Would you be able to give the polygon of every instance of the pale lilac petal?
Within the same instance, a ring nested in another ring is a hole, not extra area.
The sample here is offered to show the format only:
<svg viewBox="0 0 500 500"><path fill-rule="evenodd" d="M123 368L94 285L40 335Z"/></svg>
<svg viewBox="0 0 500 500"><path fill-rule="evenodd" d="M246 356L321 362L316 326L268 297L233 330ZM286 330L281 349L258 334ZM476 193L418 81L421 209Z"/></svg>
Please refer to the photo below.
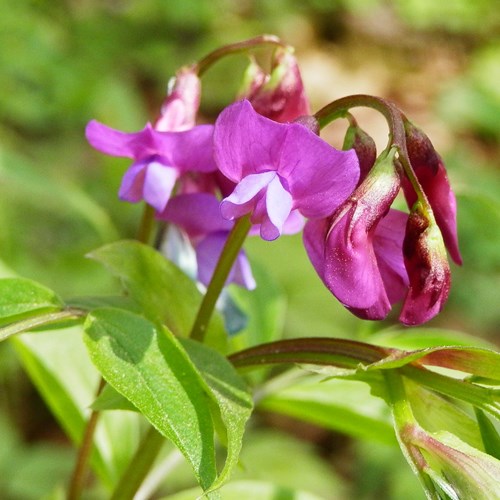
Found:
<svg viewBox="0 0 500 500"><path fill-rule="evenodd" d="M266 195L266 207L268 216L270 223L276 228L278 235L271 239L274 239L281 235L283 226L291 211L293 203L290 193L284 189L278 176L275 176L273 180L268 184ZM264 240L269 238L263 236Z"/></svg>
<svg viewBox="0 0 500 500"><path fill-rule="evenodd" d="M221 201L221 212L223 217L229 220L232 220L250 212L253 208L255 204L254 199L262 189L266 188L269 184L276 176L276 172L271 171L249 175L243 178L236 186L232 194Z"/></svg>
<svg viewBox="0 0 500 500"><path fill-rule="evenodd" d="M220 202L214 195L206 193L191 193L178 195L170 199L164 211L157 215L158 218L171 222L181 227L188 234L190 238L198 238L208 233L220 231L230 231L234 223L223 218L220 212Z"/></svg>
<svg viewBox="0 0 500 500"><path fill-rule="evenodd" d="M166 166L159 162L153 161L147 166L144 184L144 189L143 196L145 201L159 212L163 211L167 204L179 174L176 169Z"/></svg>
<svg viewBox="0 0 500 500"><path fill-rule="evenodd" d="M195 246L197 258L198 268L198 280L206 286L209 284L226 241L228 234L227 232L219 232L210 234ZM232 282L249 289L253 289L256 285L248 262L243 252L241 250L236 261L231 270L226 281L226 285Z"/></svg>
<svg viewBox="0 0 500 500"><path fill-rule="evenodd" d="M267 170L275 169L288 125L276 123L256 113L249 102L244 100L233 104L224 109L216 121L214 135L214 154L217 165L223 174L234 182L238 182L245 176Z"/></svg>
<svg viewBox="0 0 500 500"><path fill-rule="evenodd" d="M119 191L119 198L122 200L134 203L141 201L143 198L143 189L145 176L147 167L147 163L143 161L134 164L125 172Z"/></svg>
<svg viewBox="0 0 500 500"><path fill-rule="evenodd" d="M301 231L304 227L305 223L305 219L298 210L292 210L283 225L282 234L295 234Z"/></svg>
<svg viewBox="0 0 500 500"><path fill-rule="evenodd" d="M319 218L329 216L340 206L356 187L359 177L359 163L354 150L344 151L338 151L301 124L295 123L289 125L286 137L279 160L278 173L285 178L288 184L287 188L290 192L294 200L294 207L299 209L304 216L310 218Z"/></svg>

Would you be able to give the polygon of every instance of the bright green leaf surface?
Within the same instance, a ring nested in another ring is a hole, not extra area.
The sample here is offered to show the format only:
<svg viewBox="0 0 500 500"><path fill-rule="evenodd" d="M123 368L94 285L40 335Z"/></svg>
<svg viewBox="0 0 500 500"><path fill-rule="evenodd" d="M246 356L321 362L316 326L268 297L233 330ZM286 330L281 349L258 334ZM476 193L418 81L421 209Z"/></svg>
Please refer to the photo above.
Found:
<svg viewBox="0 0 500 500"><path fill-rule="evenodd" d="M0 280L0 324L22 319L35 313L40 314L61 309L63 305L61 299L51 290L31 280L23 278L5 278Z"/></svg>
<svg viewBox="0 0 500 500"><path fill-rule="evenodd" d="M227 359L212 349L198 342L184 339L182 343L194 364L201 373L208 386L208 392L212 395L220 413L224 441L227 447L227 456L225 465L219 477L215 486L219 486L226 481L237 464L246 423L251 415L253 404L252 398L244 382Z"/></svg>
<svg viewBox="0 0 500 500"><path fill-rule="evenodd" d="M199 375L175 337L167 330L158 332L153 324L146 319L124 310L108 308L94 310L87 319L85 326L86 335L85 339L92 360L99 369L108 383L133 403L160 432L177 446L190 462L201 485L206 491L216 479L216 470L214 444L214 429L207 396Z"/></svg>
<svg viewBox="0 0 500 500"><path fill-rule="evenodd" d="M135 241L121 241L104 246L92 252L89 256L105 265L115 276L120 278L132 298L140 305L147 317L153 321L165 323L174 334L186 337L189 333L201 300L201 295L194 282L190 279L171 262L158 252L148 246ZM226 337L222 321L218 316L214 315L208 329L207 341L218 347L225 345Z"/></svg>
<svg viewBox="0 0 500 500"><path fill-rule="evenodd" d="M347 380L332 380L323 381L321 377L309 376L283 389L273 390L269 384L270 393L265 395L259 402L258 408L288 415L360 438L373 440L390 444L396 443L388 409L383 401L371 395L368 385L362 382Z"/></svg>

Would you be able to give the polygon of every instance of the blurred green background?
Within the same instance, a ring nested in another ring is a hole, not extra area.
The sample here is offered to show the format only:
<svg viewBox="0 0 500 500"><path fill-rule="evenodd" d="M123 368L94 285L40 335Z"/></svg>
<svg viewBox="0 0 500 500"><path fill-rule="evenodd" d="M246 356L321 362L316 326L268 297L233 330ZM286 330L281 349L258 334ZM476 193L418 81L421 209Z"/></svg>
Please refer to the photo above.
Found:
<svg viewBox="0 0 500 500"><path fill-rule="evenodd" d="M134 235L142 208L119 202L116 193L128 161L99 155L86 144L83 128L92 117L121 130L134 131L155 118L169 79L179 66L195 61L218 46L270 32L294 46L314 111L334 99L348 94L369 93L392 99L427 132L445 160L458 200L459 233L464 267L452 266L453 284L450 299L443 313L426 326L465 332L496 342L500 319L500 161L500 12L496 0L273 0L184 0L180 2L155 0L0 0L0 277L17 273L48 285L65 297L110 292L117 286L84 254L103 243ZM51 485L67 472L69 449L28 380L24 377L9 345L0 343L0 490L9 498L40 498L45 482L31 488L22 479L36 473ZM382 323L363 323L347 313L325 290L306 259L299 235L268 243L256 239L248 242L250 258L263 265L286 294L287 306L283 329L286 336L327 335L368 339L376 331L397 326L397 313ZM289 446L313 446L307 452L338 479L339 489L331 498L410 498L404 490L418 491L413 498L422 498L397 450L370 443L360 443L307 426L296 433L297 424L262 416L265 426L278 427L301 441ZM205 77L201 117L208 122L234 97L246 62L243 57L232 57L212 68ZM383 122L373 112L356 112L356 117L381 145L388 135ZM332 125L323 136L335 145L341 144L341 130Z"/></svg>

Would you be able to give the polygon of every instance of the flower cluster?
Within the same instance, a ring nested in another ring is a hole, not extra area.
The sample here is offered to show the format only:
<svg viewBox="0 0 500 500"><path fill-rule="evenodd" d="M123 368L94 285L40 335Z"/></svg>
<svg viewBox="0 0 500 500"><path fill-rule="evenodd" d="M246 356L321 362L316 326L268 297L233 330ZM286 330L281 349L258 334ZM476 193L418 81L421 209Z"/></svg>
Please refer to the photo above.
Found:
<svg viewBox="0 0 500 500"><path fill-rule="evenodd" d="M266 73L252 58L238 99L222 111L213 125L196 124L201 93L199 65L182 68L171 83L169 92L156 122L135 133L119 132L93 120L87 127L87 137L92 146L107 154L131 158L133 162L125 174L119 192L120 198L130 202L144 201L155 209L157 218L180 227L195 249L199 281L208 286L228 236L239 219L248 218L252 226L250 232L270 241L285 233L294 233L304 228L304 243L312 264L325 284L344 306L359 317L370 319L385 319L394 303L404 301L399 320L410 325L422 323L432 318L444 306L450 287L450 272L445 250L445 244L454 261L460 263L456 229L456 206L443 163L425 134L411 124L395 106L388 103L393 121L389 123L393 140L377 158L374 142L357 124L348 111L350 107L359 105L354 95L351 103L344 98L336 109L335 102L324 108L350 120L343 150L336 149L318 136L324 111L312 116L296 60L290 48L279 45L274 52L270 73ZM245 253L240 251L227 280L251 289L255 284ZM401 189L408 203L409 214L390 208ZM363 96L365 105L370 105L370 96Z"/></svg>

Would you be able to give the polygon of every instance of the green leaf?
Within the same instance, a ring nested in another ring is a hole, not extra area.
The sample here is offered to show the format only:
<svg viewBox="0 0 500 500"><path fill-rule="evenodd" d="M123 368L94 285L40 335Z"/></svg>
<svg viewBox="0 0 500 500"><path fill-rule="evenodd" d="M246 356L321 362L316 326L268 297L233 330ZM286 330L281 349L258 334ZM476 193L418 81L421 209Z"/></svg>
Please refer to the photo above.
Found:
<svg viewBox="0 0 500 500"><path fill-rule="evenodd" d="M246 423L251 415L253 407L252 397L242 379L227 359L216 351L203 344L184 338L181 342L194 364L200 372L208 387L207 391L212 397L217 406L222 425L218 427L223 434L222 439L227 447L227 455L225 465L213 487L218 487L226 481L237 464Z"/></svg>
<svg viewBox="0 0 500 500"><path fill-rule="evenodd" d="M85 324L85 341L92 360L101 372L106 381L135 405L160 433L172 441L189 461L202 488L206 490L213 484L217 476L214 446L214 428L207 395L199 374L174 336L166 329L158 331L154 324L144 318L124 310L108 308L94 310L89 316Z"/></svg>
<svg viewBox="0 0 500 500"><path fill-rule="evenodd" d="M53 291L34 281L23 278L5 278L0 280L0 325L24 319L26 317L60 310L64 306L61 300Z"/></svg>
<svg viewBox="0 0 500 500"><path fill-rule="evenodd" d="M475 448L482 449L483 445L476 421L466 412L452 401L422 387L409 380L405 380L405 385L406 393L415 417L419 424L430 433L446 430L458 436L459 438Z"/></svg>
<svg viewBox="0 0 500 500"><path fill-rule="evenodd" d="M112 410L118 410L139 411L130 401L108 384L107 383L91 406L92 409L97 411Z"/></svg>
<svg viewBox="0 0 500 500"><path fill-rule="evenodd" d="M390 419L390 413L386 405L382 400L371 395L369 387L364 383L357 381L332 379L324 381L320 376L307 376L295 381L282 388L280 382L271 380L263 389L265 396L258 402L258 408L287 415L359 438L373 440L389 444L396 444L394 433Z"/></svg>
<svg viewBox="0 0 500 500"><path fill-rule="evenodd" d="M475 408L475 412L481 435L484 448L487 453L500 461L500 436L498 430L488 417L479 409Z"/></svg>
<svg viewBox="0 0 500 500"><path fill-rule="evenodd" d="M78 444L81 440L89 413L88 408L94 399L96 390L99 384L99 374L90 361L83 343L81 325L73 327L44 332L40 334L22 334L9 340L15 348L28 374L51 411L71 440ZM107 412L100 415L95 435L95 447L91 456L91 465L108 488L112 488L131 458L139 439L139 428L140 416L128 412Z"/></svg>
<svg viewBox="0 0 500 500"><path fill-rule="evenodd" d="M202 297L194 282L178 268L161 254L150 247L135 241L121 241L104 246L90 253L89 256L106 266L113 274L121 279L125 288L130 295L141 307L145 315L154 322L165 323L174 334L181 337L186 337L190 331L200 304ZM215 313L208 327L207 342L221 349L225 346L226 338L222 319Z"/></svg>

